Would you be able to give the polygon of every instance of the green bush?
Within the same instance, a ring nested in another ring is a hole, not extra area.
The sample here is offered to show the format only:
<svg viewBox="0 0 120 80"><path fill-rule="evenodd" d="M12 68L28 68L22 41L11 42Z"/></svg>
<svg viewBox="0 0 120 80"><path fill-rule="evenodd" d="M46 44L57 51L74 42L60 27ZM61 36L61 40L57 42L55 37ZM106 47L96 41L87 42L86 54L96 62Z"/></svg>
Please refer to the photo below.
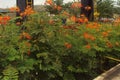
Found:
<svg viewBox="0 0 120 80"><path fill-rule="evenodd" d="M0 25L0 57L0 76L1 80L54 80L91 80L99 74L100 74L102 65L104 68L106 63L104 59L105 56L115 57L116 58L120 58L119 51L120 53L120 43L119 38L120 40L120 35L119 30L120 32L120 25L116 26L109 24L100 24L93 22L88 22L87 24L83 24L73 23L67 22L66 25L63 25L61 20L61 16L57 15L53 16L48 16L48 13L44 13L40 12L42 13L37 13L32 15L27 18L25 22L19 26L16 25L12 20L6 25ZM115 62L111 61L109 63L112 68L113 64L118 64ZM52 23L50 22L51 20L52 18Z"/></svg>

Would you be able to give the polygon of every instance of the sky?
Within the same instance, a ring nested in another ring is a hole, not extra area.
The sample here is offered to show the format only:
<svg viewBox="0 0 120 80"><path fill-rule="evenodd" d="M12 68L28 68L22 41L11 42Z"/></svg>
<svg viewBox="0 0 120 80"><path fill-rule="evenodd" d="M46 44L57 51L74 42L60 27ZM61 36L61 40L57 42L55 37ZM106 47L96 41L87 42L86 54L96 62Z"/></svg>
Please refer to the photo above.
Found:
<svg viewBox="0 0 120 80"><path fill-rule="evenodd" d="M0 0L0 8L7 8L11 7L16 6L16 0ZM40 4L44 4L45 0L34 0L34 4L38 4L36 5ZM67 2L73 1L74 0L64 0L65 4Z"/></svg>

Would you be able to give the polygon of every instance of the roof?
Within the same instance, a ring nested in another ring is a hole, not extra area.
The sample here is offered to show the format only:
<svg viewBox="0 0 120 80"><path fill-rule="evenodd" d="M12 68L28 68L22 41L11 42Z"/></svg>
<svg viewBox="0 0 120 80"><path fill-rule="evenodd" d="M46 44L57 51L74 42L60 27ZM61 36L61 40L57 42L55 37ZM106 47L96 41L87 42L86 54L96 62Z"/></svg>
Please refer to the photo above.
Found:
<svg viewBox="0 0 120 80"><path fill-rule="evenodd" d="M118 65L112 68L99 76L96 78L92 80L120 80L120 64L118 64Z"/></svg>
<svg viewBox="0 0 120 80"><path fill-rule="evenodd" d="M0 13L6 13L10 11L6 9L0 9Z"/></svg>

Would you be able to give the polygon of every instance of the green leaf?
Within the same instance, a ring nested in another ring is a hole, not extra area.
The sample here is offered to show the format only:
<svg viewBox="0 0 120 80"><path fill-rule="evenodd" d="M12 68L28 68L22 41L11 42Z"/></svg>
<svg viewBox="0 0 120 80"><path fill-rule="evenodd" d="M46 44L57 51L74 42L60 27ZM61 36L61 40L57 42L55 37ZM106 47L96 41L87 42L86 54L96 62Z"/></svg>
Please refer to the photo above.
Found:
<svg viewBox="0 0 120 80"><path fill-rule="evenodd" d="M3 71L3 76L4 74L3 80L18 80L18 70L10 65L6 67Z"/></svg>
<svg viewBox="0 0 120 80"><path fill-rule="evenodd" d="M48 56L48 52L42 52L44 53L39 53L36 55L38 59L39 58L42 57L47 58Z"/></svg>

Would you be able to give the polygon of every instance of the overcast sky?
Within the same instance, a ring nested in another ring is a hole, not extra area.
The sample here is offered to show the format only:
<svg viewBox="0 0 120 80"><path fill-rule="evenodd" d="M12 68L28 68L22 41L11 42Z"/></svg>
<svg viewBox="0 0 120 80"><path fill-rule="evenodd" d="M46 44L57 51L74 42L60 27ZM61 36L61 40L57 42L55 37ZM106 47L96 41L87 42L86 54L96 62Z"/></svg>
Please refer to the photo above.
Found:
<svg viewBox="0 0 120 80"><path fill-rule="evenodd" d="M16 6L16 0L0 0L0 8L6 8L14 6ZM44 4L45 0L34 0L34 4ZM72 1L74 0L64 0L64 2L67 2Z"/></svg>

